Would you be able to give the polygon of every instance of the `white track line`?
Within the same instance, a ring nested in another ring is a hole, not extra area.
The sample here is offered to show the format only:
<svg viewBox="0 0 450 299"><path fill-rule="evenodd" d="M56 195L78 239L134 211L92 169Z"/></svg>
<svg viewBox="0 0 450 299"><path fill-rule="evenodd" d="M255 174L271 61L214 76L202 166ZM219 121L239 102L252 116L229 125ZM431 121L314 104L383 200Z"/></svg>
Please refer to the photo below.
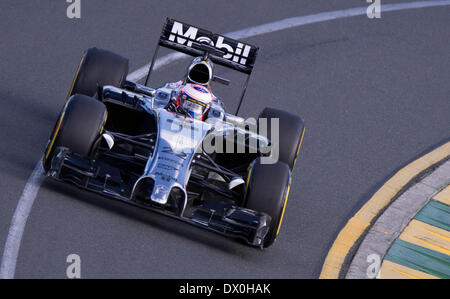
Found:
<svg viewBox="0 0 450 299"><path fill-rule="evenodd" d="M26 184L17 206L10 225L0 268L0 278L4 279L9 278L13 278L15 273L16 263L22 237L28 217L40 187L44 179L44 172L41 159L36 165Z"/></svg>
<svg viewBox="0 0 450 299"><path fill-rule="evenodd" d="M0 278L9 279L14 278L15 270L22 237L28 217L39 189L44 179L41 161L39 161L28 180L26 184L15 211L9 230L0 268ZM289 18L224 34L226 36L236 39L241 39L278 31L295 27L327 21L357 16L365 15L368 7L361 7L327 12L304 16ZM395 11L419 8L433 7L450 5L450 0L441 0L439 1L424 1L382 5L381 12ZM155 71L163 66L187 56L180 53L173 53L156 60L154 68ZM146 76L149 67L149 63L128 75L127 79L136 82L142 79Z"/></svg>

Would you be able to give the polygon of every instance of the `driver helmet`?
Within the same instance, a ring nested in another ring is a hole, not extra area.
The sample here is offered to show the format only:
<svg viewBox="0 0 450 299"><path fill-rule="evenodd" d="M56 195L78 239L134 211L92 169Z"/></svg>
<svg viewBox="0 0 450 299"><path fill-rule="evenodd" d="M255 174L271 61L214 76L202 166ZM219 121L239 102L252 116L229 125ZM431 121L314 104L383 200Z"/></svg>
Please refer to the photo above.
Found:
<svg viewBox="0 0 450 299"><path fill-rule="evenodd" d="M176 105L183 110L189 115L193 118L200 120L204 120L208 112L212 102L212 96L210 91L205 87L199 84L191 84L190 83L182 87L180 91L176 101Z"/></svg>

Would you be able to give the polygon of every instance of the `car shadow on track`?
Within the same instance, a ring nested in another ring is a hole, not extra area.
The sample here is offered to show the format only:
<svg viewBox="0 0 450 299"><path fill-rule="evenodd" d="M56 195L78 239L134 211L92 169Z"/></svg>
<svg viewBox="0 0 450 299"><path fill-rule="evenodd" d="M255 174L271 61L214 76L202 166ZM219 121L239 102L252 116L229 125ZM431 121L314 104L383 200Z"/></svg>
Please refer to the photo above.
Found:
<svg viewBox="0 0 450 299"><path fill-rule="evenodd" d="M160 229L165 231L198 243L219 251L232 255L240 256L247 246L242 242L230 239L214 233L179 221L154 212L138 208L108 197L104 197L89 191L81 189L73 185L57 181L47 178L43 183L42 188L58 193L76 200L82 201L94 206L98 207L131 219L150 225L154 228ZM240 247L244 247L243 250L239 250Z"/></svg>

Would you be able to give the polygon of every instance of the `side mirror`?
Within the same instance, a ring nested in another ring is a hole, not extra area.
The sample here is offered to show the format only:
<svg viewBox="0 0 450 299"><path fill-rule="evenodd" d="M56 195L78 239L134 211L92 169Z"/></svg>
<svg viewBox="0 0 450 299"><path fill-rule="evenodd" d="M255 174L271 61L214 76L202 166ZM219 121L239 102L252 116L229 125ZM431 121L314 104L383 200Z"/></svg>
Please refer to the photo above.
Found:
<svg viewBox="0 0 450 299"><path fill-rule="evenodd" d="M104 140L105 140L107 145L110 151L113 148L114 144L114 137L109 133L106 133L102 134L103 141Z"/></svg>
<svg viewBox="0 0 450 299"><path fill-rule="evenodd" d="M240 177L235 177L230 181L228 186L229 190L231 190L240 185L245 184L245 181Z"/></svg>

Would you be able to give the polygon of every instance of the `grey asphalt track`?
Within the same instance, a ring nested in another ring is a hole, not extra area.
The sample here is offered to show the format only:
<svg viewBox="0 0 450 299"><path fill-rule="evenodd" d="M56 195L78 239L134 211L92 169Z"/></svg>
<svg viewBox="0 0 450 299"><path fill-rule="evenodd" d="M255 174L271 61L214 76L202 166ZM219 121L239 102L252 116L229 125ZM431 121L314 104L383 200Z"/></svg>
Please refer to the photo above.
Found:
<svg viewBox="0 0 450 299"><path fill-rule="evenodd" d="M384 13L379 20L371 20L364 16L309 25L246 39L261 48L241 113L244 117L257 116L266 105L288 110L304 117L308 126L297 166L282 229L276 243L266 251L257 250L209 232L151 213L128 207L67 185L46 180L40 190L27 224L19 255L16 272L16 278L64 278L66 274L66 256L75 253L81 256L83 278L315 278L319 276L322 262L338 231L384 180L403 165L432 146L449 138L450 84L450 6ZM367 5L365 1L344 0L286 1L196 1L96 0L82 1L82 17L78 21L66 18L67 1L43 0L10 0L0 2L0 141L0 249L2 253L13 213L30 173L41 156L48 136L63 103L82 52L90 46L106 48L131 58L131 71L147 63L153 51L165 17L173 17L218 32L227 32L295 16ZM186 62L180 61L158 71L152 81L155 85L180 78ZM217 87L215 92L223 97L231 112L236 108L238 93L229 92L231 88ZM235 88L239 77L225 70L220 74L231 79ZM383 1L383 3L395 3L408 1Z"/></svg>

